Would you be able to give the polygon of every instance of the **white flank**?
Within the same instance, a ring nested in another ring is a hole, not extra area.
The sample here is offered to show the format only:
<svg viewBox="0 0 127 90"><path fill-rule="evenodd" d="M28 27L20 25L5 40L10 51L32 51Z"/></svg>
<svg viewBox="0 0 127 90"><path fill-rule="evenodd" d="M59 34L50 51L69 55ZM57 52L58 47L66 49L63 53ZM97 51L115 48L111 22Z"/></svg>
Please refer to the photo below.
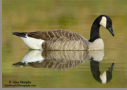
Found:
<svg viewBox="0 0 127 90"><path fill-rule="evenodd" d="M106 73L106 71L104 72L100 75L100 78L103 84L105 84L107 80Z"/></svg>
<svg viewBox="0 0 127 90"><path fill-rule="evenodd" d="M42 56L42 51L36 50L32 50L30 51L24 56L20 62L27 63L25 64L32 62L37 62L37 60L40 64L44 59Z"/></svg>
<svg viewBox="0 0 127 90"><path fill-rule="evenodd" d="M45 41L41 39L37 39L30 37L28 37L26 33L25 39L24 37L20 37L27 46L32 49L42 49L42 43Z"/></svg>
<svg viewBox="0 0 127 90"><path fill-rule="evenodd" d="M94 40L96 41L90 42L89 43L89 50L103 50L104 48L104 44L102 39L100 38L98 39Z"/></svg>
<svg viewBox="0 0 127 90"><path fill-rule="evenodd" d="M103 16L100 22L100 25L104 26L106 29L106 25L107 21L106 17Z"/></svg>

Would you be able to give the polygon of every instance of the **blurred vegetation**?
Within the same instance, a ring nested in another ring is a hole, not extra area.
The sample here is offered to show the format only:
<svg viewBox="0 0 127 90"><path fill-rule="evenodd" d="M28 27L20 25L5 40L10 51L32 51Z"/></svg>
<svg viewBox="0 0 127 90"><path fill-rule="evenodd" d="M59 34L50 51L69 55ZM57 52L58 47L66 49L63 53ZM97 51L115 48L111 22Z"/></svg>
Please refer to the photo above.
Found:
<svg viewBox="0 0 127 90"><path fill-rule="evenodd" d="M1 85L7 84L9 80L28 80L32 81L32 83L37 85L37 87L109 87L107 88L114 87L127 87L125 84L127 83L127 76L126 72L127 66L126 67L127 61L126 63L127 55L126 57L127 49L127 42L126 44L127 36L127 1L125 0L3 0L2 3L2 59L2 80L3 84ZM115 36L113 38L111 35L105 28L101 27L100 33L103 40L105 44L105 55L104 60L101 65L102 68L101 71L105 70L113 61L116 67L115 70L113 80L111 81L112 85L109 84L103 85L94 81L91 74L89 65L89 61L82 64L75 68L62 72L57 70L47 69L39 69L27 67L25 68L15 67L11 65L15 62L18 62L26 53L28 50L27 46L17 37L12 35L12 32L25 32L40 31L44 31L56 29L64 29L72 31L80 34L88 39L89 39L91 26L95 18L101 14L105 14L111 17L113 23L113 27Z"/></svg>

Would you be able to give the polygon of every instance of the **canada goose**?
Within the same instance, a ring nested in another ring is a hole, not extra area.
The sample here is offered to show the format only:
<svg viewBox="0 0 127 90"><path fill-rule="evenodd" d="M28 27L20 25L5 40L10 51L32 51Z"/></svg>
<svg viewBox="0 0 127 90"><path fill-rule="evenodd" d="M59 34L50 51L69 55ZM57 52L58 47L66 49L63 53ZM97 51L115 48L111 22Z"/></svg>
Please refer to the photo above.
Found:
<svg viewBox="0 0 127 90"><path fill-rule="evenodd" d="M46 31L40 32L42 31L30 32L13 32L13 35L16 35L20 37L27 46L31 49L35 49L50 50L102 50L104 49L104 45L103 41L100 36L99 34L99 30L100 26L103 26L110 31L110 33L114 36L113 30L112 27L112 20L106 15L99 15L101 16L97 17L93 23L91 28L90 39L88 40L82 36L74 32L69 31L65 30L56 30Z"/></svg>

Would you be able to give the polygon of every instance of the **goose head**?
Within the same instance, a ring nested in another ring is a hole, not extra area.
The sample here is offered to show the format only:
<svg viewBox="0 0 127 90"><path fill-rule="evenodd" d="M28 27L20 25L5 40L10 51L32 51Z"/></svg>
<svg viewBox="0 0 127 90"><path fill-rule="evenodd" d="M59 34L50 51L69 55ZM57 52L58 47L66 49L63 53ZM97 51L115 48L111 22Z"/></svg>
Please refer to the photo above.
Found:
<svg viewBox="0 0 127 90"><path fill-rule="evenodd" d="M100 75L101 83L104 84L108 83L112 78L112 73L114 65L114 63L112 63L111 68L110 66L109 70L105 71Z"/></svg>
<svg viewBox="0 0 127 90"><path fill-rule="evenodd" d="M94 58L90 58L90 65L92 74L94 78L95 79L101 83L104 84L109 83L107 82L111 81L112 77L113 67L114 67L114 63L113 62L110 68L109 66L109 69L104 71L102 74L99 69L100 67L99 68L100 61L94 60Z"/></svg>
<svg viewBox="0 0 127 90"><path fill-rule="evenodd" d="M114 36L112 25L112 21L110 17L106 15L101 15L95 19L94 23L95 25L98 21L99 26L103 26L104 27Z"/></svg>

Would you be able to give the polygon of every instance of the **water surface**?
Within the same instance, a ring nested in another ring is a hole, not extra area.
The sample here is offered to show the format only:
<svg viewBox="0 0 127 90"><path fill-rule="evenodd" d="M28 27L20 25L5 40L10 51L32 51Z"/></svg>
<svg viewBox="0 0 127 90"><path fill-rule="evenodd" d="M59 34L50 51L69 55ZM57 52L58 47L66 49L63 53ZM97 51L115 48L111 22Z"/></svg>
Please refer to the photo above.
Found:
<svg viewBox="0 0 127 90"><path fill-rule="evenodd" d="M123 0L108 0L104 1L100 0L93 1L89 0L59 0L35 0L31 1L21 0L23 1L17 0L4 0L2 3L2 87L8 87L4 85L10 85L8 84L16 85L13 82L27 81L32 82L28 85L35 85L29 87L34 88L123 88L127 87L127 46L127 42L126 44L127 36L126 38L127 32L126 33L127 27L127 1ZM71 51L65 52L61 51L43 52L36 53L36 51L30 51L27 46L23 43L21 39L17 37L12 35L12 32L24 32L41 31L45 31L57 29L64 29L72 31L80 34L89 40L90 34L90 29L93 22L96 17L101 14L105 14L111 17L113 24L113 28L115 36L114 37L103 27L100 28L100 35L104 42L105 47L103 53L99 54L95 52L94 56L100 56L99 62L96 71L100 71L102 73L107 70L111 67L112 63L114 63L114 69L113 67L112 77L108 83L103 84L95 78L93 76L91 65L94 65L90 62L95 59L91 59L91 52L83 51ZM27 54L34 52L31 57ZM24 86L17 86L18 88L22 88ZM27 56L27 59L22 59ZM30 60L28 61L22 61L24 60ZM37 56L35 59L34 55ZM29 84L24 84L27 85Z"/></svg>

